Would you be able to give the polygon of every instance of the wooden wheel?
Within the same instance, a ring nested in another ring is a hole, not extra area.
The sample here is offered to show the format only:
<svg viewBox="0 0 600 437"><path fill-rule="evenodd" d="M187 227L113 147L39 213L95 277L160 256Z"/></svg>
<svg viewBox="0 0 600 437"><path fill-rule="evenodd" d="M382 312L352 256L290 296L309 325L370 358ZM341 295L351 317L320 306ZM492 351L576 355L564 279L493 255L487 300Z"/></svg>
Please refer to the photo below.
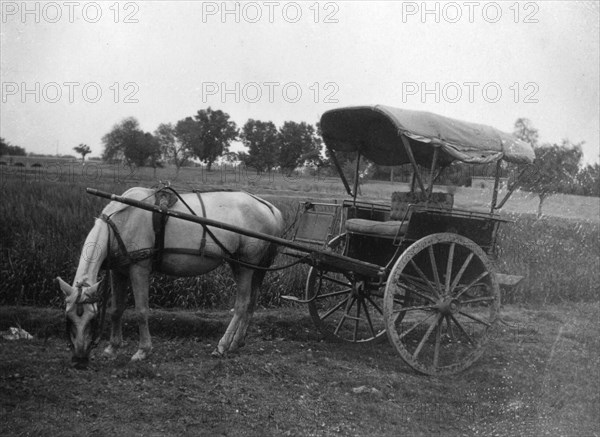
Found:
<svg viewBox="0 0 600 437"><path fill-rule="evenodd" d="M368 281L363 278L357 278L348 273L334 272L311 267L308 274L306 285L306 299L310 299L308 304L311 317L314 323L322 334L330 340L360 343L368 342L384 338L385 328L382 305L383 301L383 288ZM338 253L343 253L345 244L345 235L339 235L328 244L330 249Z"/></svg>
<svg viewBox="0 0 600 437"><path fill-rule="evenodd" d="M500 293L494 269L485 252L470 239L454 233L439 233L424 237L407 248L396 262L387 281L383 305L385 322L389 339L406 363L419 372L432 375L445 375L459 372L467 368L481 356L498 316L500 304Z"/></svg>

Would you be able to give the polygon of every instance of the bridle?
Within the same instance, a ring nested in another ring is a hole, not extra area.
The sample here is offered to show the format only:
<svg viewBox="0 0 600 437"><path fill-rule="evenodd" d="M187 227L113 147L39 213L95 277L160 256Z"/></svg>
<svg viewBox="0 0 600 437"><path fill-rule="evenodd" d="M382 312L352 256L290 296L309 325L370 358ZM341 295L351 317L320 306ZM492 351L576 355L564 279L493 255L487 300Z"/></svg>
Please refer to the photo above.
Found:
<svg viewBox="0 0 600 437"><path fill-rule="evenodd" d="M100 322L99 324L95 317L91 322L92 334L92 341L90 345L90 349L96 348L99 344L104 325L106 313L106 309L110 293L110 287L108 286L108 282L105 277L100 283L101 291L100 293L93 297L82 298L83 287L89 285L85 283L76 283L77 295L74 305L77 305L77 313L79 314L83 313L83 304L98 304L100 309ZM66 319L66 334L69 348L73 349L73 344L70 336L72 321L68 316Z"/></svg>

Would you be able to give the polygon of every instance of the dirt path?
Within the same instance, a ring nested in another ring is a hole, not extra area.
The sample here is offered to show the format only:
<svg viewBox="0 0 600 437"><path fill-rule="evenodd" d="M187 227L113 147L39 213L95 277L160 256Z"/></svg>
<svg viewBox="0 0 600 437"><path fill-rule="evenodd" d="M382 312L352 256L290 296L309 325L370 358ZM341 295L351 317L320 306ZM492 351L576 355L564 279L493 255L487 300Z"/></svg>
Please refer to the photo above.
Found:
<svg viewBox="0 0 600 437"><path fill-rule="evenodd" d="M155 351L149 361L133 365L127 361L136 348L135 326L130 315L125 328L126 346L117 360L110 362L96 354L89 371L75 371L69 367L69 353L62 338L62 318L60 310L0 307L0 330L16 322L37 336L31 341L0 341L0 435L274 435L359 435L599 435L599 343L598 304L537 309L505 308L504 317L513 327L502 326L491 348L469 371L451 378L433 378L419 375L406 366L388 344L361 347L323 342L302 309L263 310L257 313L245 348L221 360L209 357L230 315L226 312L153 312L151 323Z"/></svg>

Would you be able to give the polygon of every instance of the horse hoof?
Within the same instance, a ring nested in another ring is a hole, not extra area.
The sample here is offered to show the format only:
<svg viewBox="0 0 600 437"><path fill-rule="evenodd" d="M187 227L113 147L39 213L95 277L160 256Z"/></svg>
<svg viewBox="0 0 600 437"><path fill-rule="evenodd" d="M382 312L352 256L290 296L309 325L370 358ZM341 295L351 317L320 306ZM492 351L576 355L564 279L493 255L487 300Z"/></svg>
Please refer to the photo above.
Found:
<svg viewBox="0 0 600 437"><path fill-rule="evenodd" d="M215 358L221 358L225 357L225 352L220 352L217 347L211 354L212 357Z"/></svg>
<svg viewBox="0 0 600 437"><path fill-rule="evenodd" d="M117 357L117 350L119 350L111 345L110 345L104 349L103 354L106 358L112 359L116 359Z"/></svg>
<svg viewBox="0 0 600 437"><path fill-rule="evenodd" d="M139 350L132 356L131 361L134 362L141 361L146 359L148 355L145 351Z"/></svg>

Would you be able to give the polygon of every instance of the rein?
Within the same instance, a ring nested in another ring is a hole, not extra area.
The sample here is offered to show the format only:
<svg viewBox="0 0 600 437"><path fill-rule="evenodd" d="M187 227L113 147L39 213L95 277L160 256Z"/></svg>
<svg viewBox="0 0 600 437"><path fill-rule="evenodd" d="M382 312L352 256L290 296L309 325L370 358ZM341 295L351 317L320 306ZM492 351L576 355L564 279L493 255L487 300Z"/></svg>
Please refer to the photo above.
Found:
<svg viewBox="0 0 600 437"><path fill-rule="evenodd" d="M102 287L99 294L92 298L88 297L82 300L83 286L89 286L89 284L81 283L76 284L77 296L74 304L78 306L78 312L82 305L99 303L100 311L100 323L92 325L92 342L89 348L94 349L99 345L104 326L107 306L110 294L110 288L106 276L101 282L100 287ZM66 326L66 333L69 347L73 347L70 337L70 328L71 320L67 317Z"/></svg>
<svg viewBox="0 0 600 437"><path fill-rule="evenodd" d="M104 327L106 312L107 305L110 294L110 289L107 278L108 272L107 272L101 284L103 286L103 290L101 294L101 304L100 302L101 310L101 315L99 328L97 334L93 337L92 344L92 348L97 347L100 341Z"/></svg>

